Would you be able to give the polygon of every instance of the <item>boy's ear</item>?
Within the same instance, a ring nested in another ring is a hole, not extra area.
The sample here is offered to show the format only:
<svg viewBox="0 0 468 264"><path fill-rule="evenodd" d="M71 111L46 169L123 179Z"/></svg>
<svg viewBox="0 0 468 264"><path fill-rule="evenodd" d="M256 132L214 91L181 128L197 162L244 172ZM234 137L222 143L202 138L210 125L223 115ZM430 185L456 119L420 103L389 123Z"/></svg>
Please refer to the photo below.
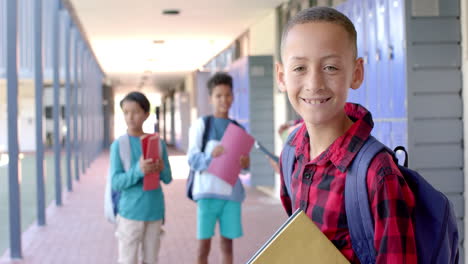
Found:
<svg viewBox="0 0 468 264"><path fill-rule="evenodd" d="M280 62L276 62L276 77L280 92L286 92L286 86L284 80L284 66Z"/></svg>
<svg viewBox="0 0 468 264"><path fill-rule="evenodd" d="M355 66L353 74L353 79L351 84L351 88L354 90L358 89L361 85L364 79L364 62L362 58L358 58L355 62Z"/></svg>

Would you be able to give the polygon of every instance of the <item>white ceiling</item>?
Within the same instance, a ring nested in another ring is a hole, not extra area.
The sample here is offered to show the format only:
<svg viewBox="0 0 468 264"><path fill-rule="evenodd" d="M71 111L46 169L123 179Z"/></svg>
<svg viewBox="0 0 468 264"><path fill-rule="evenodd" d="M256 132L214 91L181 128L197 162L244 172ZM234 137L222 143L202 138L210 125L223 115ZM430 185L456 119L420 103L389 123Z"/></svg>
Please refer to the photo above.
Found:
<svg viewBox="0 0 468 264"><path fill-rule="evenodd" d="M155 85L162 88L175 80L181 80L185 73L196 70L207 62L211 58L225 48L237 37L248 29L248 27L272 12L274 8L285 0L138 0L71 0L71 1L97 57L106 74L113 79L119 79L121 84L138 86L144 74L148 78L144 85ZM173 16L162 15L162 9L179 9L181 15ZM164 44L154 44L153 40L164 40Z"/></svg>

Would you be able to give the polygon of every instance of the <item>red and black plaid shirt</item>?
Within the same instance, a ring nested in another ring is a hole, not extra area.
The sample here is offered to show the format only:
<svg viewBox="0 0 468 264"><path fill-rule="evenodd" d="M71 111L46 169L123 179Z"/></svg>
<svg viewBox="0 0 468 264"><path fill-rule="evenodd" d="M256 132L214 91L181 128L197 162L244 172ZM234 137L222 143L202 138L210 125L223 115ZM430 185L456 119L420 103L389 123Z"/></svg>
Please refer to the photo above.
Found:
<svg viewBox="0 0 468 264"><path fill-rule="evenodd" d="M346 173L351 162L370 134L373 126L371 114L362 106L348 103L345 107L346 114L355 122L351 128L343 135L337 139L321 154L311 161L309 155L310 147L309 138L305 124L300 127L291 143L295 148L296 163L293 171L291 185L294 196L292 202L284 185L283 177L281 177L281 199L284 207L289 215L298 208L302 209L351 263L360 263L352 248L345 209L344 194ZM388 152L380 152L370 164L367 176L368 197L375 225L374 231L375 235L374 245L377 253L377 263L417 263L416 247L413 224L411 216L415 205L414 197L401 173Z"/></svg>

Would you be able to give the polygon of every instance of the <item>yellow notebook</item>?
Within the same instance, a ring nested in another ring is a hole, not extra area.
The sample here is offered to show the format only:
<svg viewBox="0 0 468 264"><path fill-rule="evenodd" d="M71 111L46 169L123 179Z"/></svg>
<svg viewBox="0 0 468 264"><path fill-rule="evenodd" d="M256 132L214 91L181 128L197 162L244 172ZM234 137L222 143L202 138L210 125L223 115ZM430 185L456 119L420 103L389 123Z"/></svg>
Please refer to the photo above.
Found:
<svg viewBox="0 0 468 264"><path fill-rule="evenodd" d="M332 264L350 263L302 210L298 209L261 248L248 262L248 264L307 264L311 263Z"/></svg>

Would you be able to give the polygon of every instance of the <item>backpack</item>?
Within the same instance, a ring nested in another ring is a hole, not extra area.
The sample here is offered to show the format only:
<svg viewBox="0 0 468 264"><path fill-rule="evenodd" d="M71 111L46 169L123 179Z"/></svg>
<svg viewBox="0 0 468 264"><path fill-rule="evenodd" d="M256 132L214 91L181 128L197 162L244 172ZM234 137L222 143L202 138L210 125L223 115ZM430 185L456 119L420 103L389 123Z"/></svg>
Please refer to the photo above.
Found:
<svg viewBox="0 0 468 264"><path fill-rule="evenodd" d="M121 192L112 190L112 176L109 169L106 182L104 202L104 210L105 216L108 221L112 223L116 223L116 217L118 213L118 206L121 195ZM118 138L119 150L119 155L124 167L125 171L129 170L131 166L131 158L130 140L128 135L124 135ZM162 154L162 149L161 140L159 140L159 147L160 157Z"/></svg>
<svg viewBox="0 0 468 264"><path fill-rule="evenodd" d="M120 199L120 192L112 190L111 184L112 176L110 172L110 167L109 169L106 182L104 202L104 210L105 216L108 221L112 223L116 223L116 217L118 213L118 203ZM126 171L130 168L131 157L127 154L131 153L129 137L126 135L122 135L124 136L119 137L118 141L119 147L119 152L120 158Z"/></svg>
<svg viewBox="0 0 468 264"><path fill-rule="evenodd" d="M414 195L416 204L413 215L415 237L418 261L420 263L458 263L459 259L458 240L458 231L453 206L446 196L434 188L418 173L407 168L407 153L403 146L396 147L395 151L402 150L405 154L404 166L399 166L394 153L371 135L366 141L356 156L347 172L345 187L345 206L353 250L363 264L376 262L376 251L374 247L374 224L369 205L366 179L368 168L373 158L381 151L388 151L393 157ZM291 178L295 160L295 148L290 143L298 129L291 133L283 150L282 158L282 173L287 191L292 200L291 189Z"/></svg>
<svg viewBox="0 0 468 264"><path fill-rule="evenodd" d="M209 115L210 116L203 116L202 119L204 123L204 129L202 137L202 141L201 152L204 152L208 138L208 136L213 116ZM192 192L194 180L195 173L196 171L190 168L189 174L186 183L186 195L190 200L194 201ZM231 122L240 127L242 127L237 121L230 119Z"/></svg>

